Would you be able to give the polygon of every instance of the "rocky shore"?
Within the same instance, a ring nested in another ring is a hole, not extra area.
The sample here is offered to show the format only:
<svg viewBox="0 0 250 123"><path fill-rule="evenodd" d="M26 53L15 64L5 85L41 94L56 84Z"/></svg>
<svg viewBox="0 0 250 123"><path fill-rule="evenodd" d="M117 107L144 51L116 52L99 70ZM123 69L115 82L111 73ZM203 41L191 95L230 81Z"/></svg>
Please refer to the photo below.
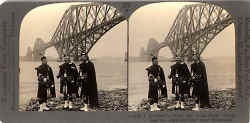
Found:
<svg viewBox="0 0 250 123"><path fill-rule="evenodd" d="M99 97L99 108L89 111L125 111L129 110L130 111L148 111L150 110L150 106L147 99L143 99L139 105L128 106L127 101L128 103L127 95L128 97L127 89L115 89L117 90L107 91L99 91L98 95ZM209 92L210 102L211 107L209 108L204 108L200 110L203 111L229 111L234 110L236 109L235 94L235 89L226 89L222 90L212 90ZM50 109L50 111L79 111L79 108L83 106L81 100L77 98L74 102L73 109L69 110L70 109L65 109L63 108L64 104L62 97L56 97L58 98L53 98L49 99L47 105ZM170 99L160 99L158 106L161 110L162 111L172 111L177 110L173 107L175 107L175 102L174 98ZM38 111L39 107L38 101L36 98L32 98L29 102L28 104L19 107L19 111ZM193 108L194 104L194 100L191 98L187 98L185 104L185 110L189 111Z"/></svg>
<svg viewBox="0 0 250 123"><path fill-rule="evenodd" d="M127 97L127 93L128 95L127 89L114 89L116 90L106 91L100 91L98 92L99 102L99 108L90 110L91 111L127 111L128 104L126 103L128 102ZM83 105L81 99L77 98L74 100L73 104L73 108L69 110L70 109L65 109L63 108L64 104L63 97L56 97L58 98L53 98L49 99L47 105L50 109L49 111L79 111L80 107L84 106ZM24 105L19 107L19 111L38 111L39 107L38 99L36 98L32 98L29 102L28 104Z"/></svg>
<svg viewBox="0 0 250 123"><path fill-rule="evenodd" d="M235 110L236 106L235 99L235 89L225 89L223 90L211 90L209 93L210 103L211 107L209 108L202 108L201 111L203 110L208 111L226 111ZM176 103L174 99L160 99L158 106L161 110L162 111L172 111L176 110L175 107L175 105ZM128 110L131 111L148 111L150 110L150 106L147 99L143 99L139 105L137 105L129 106ZM187 98L185 104L185 109L183 110L187 110L191 111L194 105L195 105L194 101L195 100L191 98Z"/></svg>

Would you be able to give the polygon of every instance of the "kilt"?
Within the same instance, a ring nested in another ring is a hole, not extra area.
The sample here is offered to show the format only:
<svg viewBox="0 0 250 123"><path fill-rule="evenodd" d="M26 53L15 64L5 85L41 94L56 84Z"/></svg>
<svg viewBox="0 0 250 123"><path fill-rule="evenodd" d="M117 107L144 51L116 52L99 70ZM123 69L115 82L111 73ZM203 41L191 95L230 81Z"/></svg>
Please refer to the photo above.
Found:
<svg viewBox="0 0 250 123"><path fill-rule="evenodd" d="M150 104L157 103L158 101L158 86L159 85L150 83L149 85L148 98L150 102Z"/></svg>
<svg viewBox="0 0 250 123"><path fill-rule="evenodd" d="M80 94L81 97L86 96L90 96L90 91L89 86L87 82L87 80L80 79L82 80L80 80L81 84L80 83L81 87L81 96Z"/></svg>
<svg viewBox="0 0 250 123"><path fill-rule="evenodd" d="M192 97L199 97L201 93L202 89L201 81L196 81L193 85Z"/></svg>
<svg viewBox="0 0 250 123"><path fill-rule="evenodd" d="M38 86L37 97L39 100L39 102L40 104L46 102L48 97L47 96L47 89L48 89L46 85L44 84L39 84Z"/></svg>
<svg viewBox="0 0 250 123"><path fill-rule="evenodd" d="M173 86L172 89L172 94L183 94L187 93L187 82L185 83L182 82L184 81L182 77L178 78L174 78L172 81ZM178 91L177 89L178 87Z"/></svg>

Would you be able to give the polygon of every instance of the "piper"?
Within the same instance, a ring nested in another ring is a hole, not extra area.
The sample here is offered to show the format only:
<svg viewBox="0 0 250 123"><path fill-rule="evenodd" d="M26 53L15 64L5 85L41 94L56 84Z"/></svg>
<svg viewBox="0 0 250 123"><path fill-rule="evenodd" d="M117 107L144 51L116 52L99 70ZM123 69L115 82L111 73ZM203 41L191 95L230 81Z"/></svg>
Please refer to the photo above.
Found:
<svg viewBox="0 0 250 123"><path fill-rule="evenodd" d="M39 111L49 110L49 109L46 104L48 97L48 92L50 92L50 95L53 97L55 97L55 85L54 80L53 71L49 65L47 64L47 60L45 56L44 55L41 59L42 64L36 68L34 69L37 70L38 83L38 87L37 98L38 96L40 106Z"/></svg>
<svg viewBox="0 0 250 123"><path fill-rule="evenodd" d="M61 78L60 87L60 93L64 94L64 99L65 103L64 104L64 108L67 108L72 109L73 107L72 103L73 99L73 94L77 92L78 89L77 86L78 71L75 64L72 62L71 61L69 56L65 56L64 59L65 63L59 66L60 67L59 76L58 74L57 78Z"/></svg>
<svg viewBox="0 0 250 123"><path fill-rule="evenodd" d="M194 61L192 65L191 63L191 73L193 81L193 90L192 95L195 99L195 107L191 110L197 111L201 110L199 109L205 107L209 108L210 107L209 100L209 95L208 86L206 70L205 64L202 62L197 54L195 54L193 55L193 59Z"/></svg>
<svg viewBox="0 0 250 123"><path fill-rule="evenodd" d="M171 74L167 77L170 79L172 79L172 94L175 94L176 96L176 102L177 100L175 108L177 109L179 108L184 109L184 95L186 90L185 87L186 82L185 75L185 71L183 70L187 69L183 67L185 66L181 64L181 58L177 56L176 58L176 62L175 64L171 66L170 73Z"/></svg>
<svg viewBox="0 0 250 123"><path fill-rule="evenodd" d="M98 91L97 86L96 75L95 68L93 62L92 63L87 55L88 54L83 54L82 57L82 63L79 65L80 69L80 74L81 92L81 97L84 103L84 107L80 108L80 110L87 111L88 111L88 107L94 108L93 109L98 107L99 106L98 101Z"/></svg>
<svg viewBox="0 0 250 123"><path fill-rule="evenodd" d="M158 95L162 95L167 98L167 91L165 77L164 72L162 68L158 63L158 61L157 57L154 56L152 59L152 65L147 68L146 69L148 73L149 85L148 97L150 102L150 109L151 111L155 111L160 110L157 105L160 96Z"/></svg>

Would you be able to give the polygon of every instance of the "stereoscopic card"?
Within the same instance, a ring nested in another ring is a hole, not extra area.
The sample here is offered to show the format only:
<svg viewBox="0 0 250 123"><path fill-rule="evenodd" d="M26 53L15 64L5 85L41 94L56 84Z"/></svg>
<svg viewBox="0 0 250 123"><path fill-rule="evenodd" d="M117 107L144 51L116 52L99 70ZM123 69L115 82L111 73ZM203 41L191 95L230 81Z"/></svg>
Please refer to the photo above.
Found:
<svg viewBox="0 0 250 123"><path fill-rule="evenodd" d="M0 5L0 59L0 122L4 123L37 122L74 122L78 123L87 122L113 122L123 123L130 122L163 123L220 123L249 122L249 86L250 32L250 18L249 14L250 2L242 0L238 1L227 0L215 1L211 0L193 1L184 0L142 1L121 1L117 0L93 1L82 1L76 0L72 1L60 0L47 1L43 0L25 0L21 1L7 0Z"/></svg>

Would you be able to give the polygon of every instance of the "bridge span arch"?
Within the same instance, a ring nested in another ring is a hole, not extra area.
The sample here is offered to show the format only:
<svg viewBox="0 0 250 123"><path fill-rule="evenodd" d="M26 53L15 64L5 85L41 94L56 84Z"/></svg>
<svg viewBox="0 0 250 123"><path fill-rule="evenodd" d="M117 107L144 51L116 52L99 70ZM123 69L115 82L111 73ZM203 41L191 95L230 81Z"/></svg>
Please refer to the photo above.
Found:
<svg viewBox="0 0 250 123"><path fill-rule="evenodd" d="M75 5L71 5L69 9L66 10L56 29L56 30L50 41L48 43L34 49L33 53L35 56L42 55L47 48L51 47L55 47L60 58L61 59L64 55L68 55L72 56L77 61L82 54L88 54L89 52L102 36L107 32L112 29L112 28L126 19L120 11L114 7L110 5L102 3L97 3L93 2L93 3Z"/></svg>
<svg viewBox="0 0 250 123"><path fill-rule="evenodd" d="M33 52L35 54L42 54L47 48L51 47L55 47L60 58L64 55L69 55L74 56L76 60L80 57L82 53L88 53L103 35L116 25L130 17L137 9L150 4L160 2L142 2L144 3L136 2L118 3L104 2L98 3L92 3L76 5L72 5L64 14L51 40L47 44L40 48L36 48ZM164 41L160 43L158 47L154 50L152 50L152 55L158 55L160 49L167 46L170 48L174 56L179 56L184 57L191 53L189 52L194 49L201 54L209 43L216 35L233 22L232 16L223 8L213 4L203 3L198 4L187 5L180 11L175 20L169 32Z"/></svg>
<svg viewBox="0 0 250 123"><path fill-rule="evenodd" d="M224 9L218 6L211 4L204 3L202 4L197 4L187 5L182 8L179 12L175 19L171 28L164 41L160 43L159 43L158 47L155 48L152 53L156 56L158 56L160 50L165 47L169 47L171 50L173 56L187 57L191 58L194 52L200 56L203 53L205 49L214 38L227 27L235 22L232 16Z"/></svg>

